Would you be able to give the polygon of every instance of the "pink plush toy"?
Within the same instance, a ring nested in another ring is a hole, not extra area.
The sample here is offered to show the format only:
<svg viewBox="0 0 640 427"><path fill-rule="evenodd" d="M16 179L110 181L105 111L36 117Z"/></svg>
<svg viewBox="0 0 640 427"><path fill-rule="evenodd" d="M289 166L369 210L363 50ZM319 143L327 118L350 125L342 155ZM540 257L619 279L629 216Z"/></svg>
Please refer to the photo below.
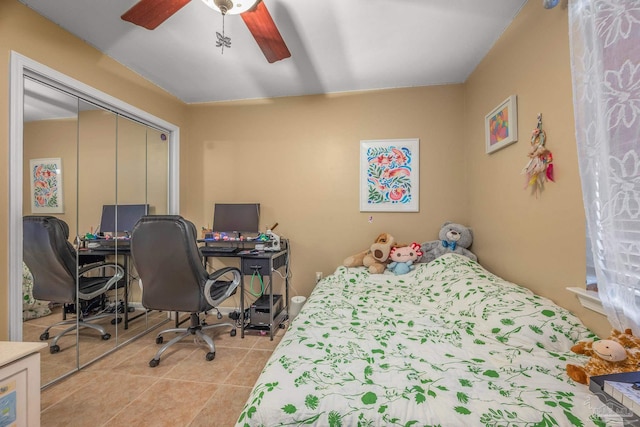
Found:
<svg viewBox="0 0 640 427"><path fill-rule="evenodd" d="M388 258L392 261L387 265L387 269L398 275L406 274L407 273L415 268L414 262L420 258L423 254L421 250L420 245L415 242L408 246L393 247Z"/></svg>

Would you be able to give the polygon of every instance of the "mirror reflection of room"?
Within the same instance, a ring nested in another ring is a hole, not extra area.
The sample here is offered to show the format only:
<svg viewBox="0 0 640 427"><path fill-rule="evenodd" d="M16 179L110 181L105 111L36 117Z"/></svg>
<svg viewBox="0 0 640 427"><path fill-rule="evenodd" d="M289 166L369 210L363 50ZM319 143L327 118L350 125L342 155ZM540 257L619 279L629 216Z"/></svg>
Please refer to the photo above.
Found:
<svg viewBox="0 0 640 427"><path fill-rule="evenodd" d="M97 359L143 331L166 321L166 313L149 313L141 305L141 295L136 273L128 252L128 238L135 222L143 215L149 213L166 213L168 200L168 143L164 133L29 78L25 78L23 157L24 161L23 192L23 216L55 217L68 232L65 238L73 254L73 263L81 266L99 262L123 267L123 278L115 277L117 269L110 268L88 272L89 276L111 275L113 283L108 291L83 301L81 289L70 290L77 299L65 302L34 298L34 277L27 265L23 262L23 340L48 342L48 346L41 351L41 382L43 386ZM34 207L32 165L40 160L54 159L58 169L57 180L60 199L57 208ZM96 324L99 330L88 327L74 328L78 318ZM34 111L50 111L49 116L36 116Z"/></svg>

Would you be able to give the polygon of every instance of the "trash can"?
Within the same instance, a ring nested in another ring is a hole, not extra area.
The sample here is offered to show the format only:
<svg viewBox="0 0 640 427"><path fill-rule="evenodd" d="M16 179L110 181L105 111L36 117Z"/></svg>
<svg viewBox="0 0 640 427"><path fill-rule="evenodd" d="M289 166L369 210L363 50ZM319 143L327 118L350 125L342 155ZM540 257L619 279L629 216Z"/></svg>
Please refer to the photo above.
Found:
<svg viewBox="0 0 640 427"><path fill-rule="evenodd" d="M289 319L290 321L294 319L298 314L300 310L304 304L306 300L306 297L302 296L295 296L291 298L291 300L289 314Z"/></svg>

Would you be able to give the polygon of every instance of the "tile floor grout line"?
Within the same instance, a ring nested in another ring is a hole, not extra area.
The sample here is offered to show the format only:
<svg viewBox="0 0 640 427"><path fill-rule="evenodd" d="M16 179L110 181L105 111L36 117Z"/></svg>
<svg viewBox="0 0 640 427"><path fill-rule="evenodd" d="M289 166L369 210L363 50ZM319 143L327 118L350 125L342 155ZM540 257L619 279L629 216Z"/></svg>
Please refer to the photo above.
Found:
<svg viewBox="0 0 640 427"><path fill-rule="evenodd" d="M210 398L206 400L188 423L185 423L186 426L189 426L198 418L199 414L205 410L209 404L220 391L222 387L216 384L216 391L212 394Z"/></svg>
<svg viewBox="0 0 640 427"><path fill-rule="evenodd" d="M80 390L89 387L91 382L87 380L87 382L76 389L72 391L67 395L54 402L49 404L46 408L42 408L42 398L41 401L41 413L51 409L55 407L56 405L60 404L67 399L68 399ZM81 372L77 372L72 375L77 375L81 374ZM53 389L56 385L54 385L49 389ZM70 377L66 377L65 381L69 379ZM85 374L87 373L82 373ZM42 390L41 393L42 395Z"/></svg>
<svg viewBox="0 0 640 427"><path fill-rule="evenodd" d="M152 387L162 379L163 378L156 377L155 380L149 386L142 390L140 392L136 397L130 400L127 404L123 406L115 413L101 425L101 427L106 425L112 420L116 417L127 408L131 406L145 393Z"/></svg>

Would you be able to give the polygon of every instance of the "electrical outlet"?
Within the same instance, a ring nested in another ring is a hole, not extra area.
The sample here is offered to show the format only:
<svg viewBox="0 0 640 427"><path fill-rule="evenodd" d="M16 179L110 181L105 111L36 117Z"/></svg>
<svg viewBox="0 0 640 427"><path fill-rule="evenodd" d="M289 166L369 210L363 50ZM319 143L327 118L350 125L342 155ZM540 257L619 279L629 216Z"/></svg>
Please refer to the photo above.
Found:
<svg viewBox="0 0 640 427"><path fill-rule="evenodd" d="M323 277L323 273L321 272L317 272L315 273L316 277L316 283L318 283Z"/></svg>

